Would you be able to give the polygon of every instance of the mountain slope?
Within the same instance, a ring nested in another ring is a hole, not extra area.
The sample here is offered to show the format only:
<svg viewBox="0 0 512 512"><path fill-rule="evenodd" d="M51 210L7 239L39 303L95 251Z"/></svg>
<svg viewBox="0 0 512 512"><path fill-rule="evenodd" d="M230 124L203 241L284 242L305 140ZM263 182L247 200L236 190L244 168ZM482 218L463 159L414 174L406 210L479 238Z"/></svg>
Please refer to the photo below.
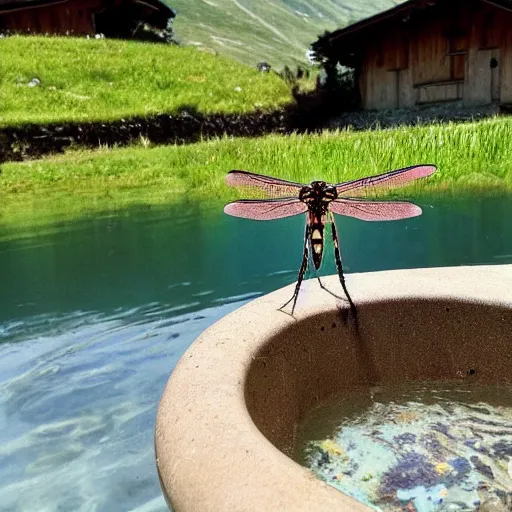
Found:
<svg viewBox="0 0 512 512"><path fill-rule="evenodd" d="M277 68L306 62L305 53L312 42L326 30L331 31L390 8L403 0L166 0L178 13L174 23L176 34L182 43L195 45L214 50L251 65L263 60Z"/></svg>

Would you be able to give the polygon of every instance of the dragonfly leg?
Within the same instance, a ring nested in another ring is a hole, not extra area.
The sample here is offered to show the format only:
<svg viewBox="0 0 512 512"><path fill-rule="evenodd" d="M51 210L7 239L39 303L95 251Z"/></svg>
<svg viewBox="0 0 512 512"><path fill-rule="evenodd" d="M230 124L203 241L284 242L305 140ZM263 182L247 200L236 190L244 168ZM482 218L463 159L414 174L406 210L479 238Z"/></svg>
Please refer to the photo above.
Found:
<svg viewBox="0 0 512 512"><path fill-rule="evenodd" d="M322 282L319 275L318 277L317 275L317 279L321 288L325 291L332 295L334 297L340 300L345 300L344 298L336 294L327 288Z"/></svg>
<svg viewBox="0 0 512 512"><path fill-rule="evenodd" d="M335 258L339 279L343 289L349 302L352 313L356 316L356 309L355 305L352 300L346 286L343 271L340 253L339 244L336 227L334 217L331 212L331 223L332 235L334 246L334 250Z"/></svg>
<svg viewBox="0 0 512 512"><path fill-rule="evenodd" d="M308 246L307 248L309 233L309 226L306 226L305 234L304 239L304 246L302 263L298 274L298 278L294 292L291 298L284 304L278 309L281 311L291 302L293 301L291 315L293 318L294 309L295 309L300 289L305 273L307 269L308 261Z"/></svg>

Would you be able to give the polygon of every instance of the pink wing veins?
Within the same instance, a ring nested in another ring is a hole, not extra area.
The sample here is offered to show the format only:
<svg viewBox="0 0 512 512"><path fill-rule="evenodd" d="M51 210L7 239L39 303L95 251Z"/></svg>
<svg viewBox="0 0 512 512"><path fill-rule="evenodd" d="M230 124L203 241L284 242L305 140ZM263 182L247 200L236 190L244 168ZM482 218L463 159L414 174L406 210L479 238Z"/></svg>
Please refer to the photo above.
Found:
<svg viewBox="0 0 512 512"><path fill-rule="evenodd" d="M273 197L288 196L298 196L300 191L303 186L302 184L280 179L262 175L240 170L231 170L226 177L226 182L228 186L251 187L255 187L266 192L269 195Z"/></svg>
<svg viewBox="0 0 512 512"><path fill-rule="evenodd" d="M329 203L329 210L334 213L367 221L389 221L415 217L421 215L422 211L420 207L410 202L390 201L377 201L353 199L343 199L339 198Z"/></svg>
<svg viewBox="0 0 512 512"><path fill-rule="evenodd" d="M436 166L432 165L419 165L400 169L369 177L362 178L334 185L335 186L339 196L344 196L355 197L368 194L372 189L379 188L391 188L404 185L414 180L426 177L432 174L436 171Z"/></svg>
<svg viewBox="0 0 512 512"><path fill-rule="evenodd" d="M256 220L273 220L296 215L304 213L308 210L307 205L294 196L286 198L263 200L241 200L229 203L224 208L224 212L232 216Z"/></svg>

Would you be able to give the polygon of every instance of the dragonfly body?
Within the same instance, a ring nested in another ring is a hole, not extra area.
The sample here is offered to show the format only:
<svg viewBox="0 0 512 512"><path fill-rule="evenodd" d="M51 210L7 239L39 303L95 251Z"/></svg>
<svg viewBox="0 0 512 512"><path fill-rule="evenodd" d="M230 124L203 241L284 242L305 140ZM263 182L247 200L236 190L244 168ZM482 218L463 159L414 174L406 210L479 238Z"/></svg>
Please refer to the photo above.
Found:
<svg viewBox="0 0 512 512"><path fill-rule="evenodd" d="M230 171L226 179L228 186L255 187L265 192L270 197L266 199L244 199L227 204L223 210L229 215L256 220L270 220L302 214L306 214L303 256L295 291L292 297L281 309L293 301L292 310L293 315L302 281L307 268L309 256L308 246L311 251L311 257L316 271L320 268L324 251L324 234L326 225L330 223L339 280L355 316L355 306L346 287L341 260L338 237L333 213L354 217L366 221L385 221L402 219L417 216L422 213L421 208L410 202L396 201L381 201L356 198L376 188L393 187L405 184L415 179L425 177L435 172L436 167L432 165L419 165L396 170L379 175L337 184L329 184L324 181L313 181L310 185L306 185L239 170ZM325 289L319 277L320 286Z"/></svg>
<svg viewBox="0 0 512 512"><path fill-rule="evenodd" d="M304 186L299 193L299 200L306 204L308 209L307 214L307 226L306 239L308 239L312 254L313 264L317 270L320 268L322 260L324 248L324 231L328 214L328 205L332 200L337 198L337 193L336 188L322 181L314 181L308 186Z"/></svg>

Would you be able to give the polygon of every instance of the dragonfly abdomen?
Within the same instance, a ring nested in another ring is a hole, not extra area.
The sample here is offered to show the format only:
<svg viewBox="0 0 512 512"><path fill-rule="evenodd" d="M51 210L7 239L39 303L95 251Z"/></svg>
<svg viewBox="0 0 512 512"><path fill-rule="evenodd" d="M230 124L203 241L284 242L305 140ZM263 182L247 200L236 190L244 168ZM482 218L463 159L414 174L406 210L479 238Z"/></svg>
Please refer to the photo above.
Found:
<svg viewBox="0 0 512 512"><path fill-rule="evenodd" d="M312 213L308 214L309 233L310 242L313 264L317 270L320 268L323 256L324 242L325 215L316 215Z"/></svg>

